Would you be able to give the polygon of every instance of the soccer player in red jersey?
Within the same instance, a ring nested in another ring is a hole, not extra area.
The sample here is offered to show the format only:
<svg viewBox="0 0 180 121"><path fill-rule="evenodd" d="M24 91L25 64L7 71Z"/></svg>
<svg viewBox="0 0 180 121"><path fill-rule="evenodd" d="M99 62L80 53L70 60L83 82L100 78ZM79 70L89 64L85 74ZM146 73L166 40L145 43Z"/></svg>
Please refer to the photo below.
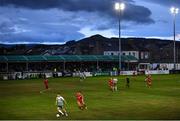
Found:
<svg viewBox="0 0 180 121"><path fill-rule="evenodd" d="M112 91L114 90L114 85L112 77L108 82L111 92Z"/></svg>
<svg viewBox="0 0 180 121"><path fill-rule="evenodd" d="M50 88L48 86L48 80L49 79L45 78L44 83L46 89Z"/></svg>
<svg viewBox="0 0 180 121"><path fill-rule="evenodd" d="M43 81L45 88L44 90L40 91L40 93L43 93L50 90L49 86L48 85L48 79L45 77Z"/></svg>
<svg viewBox="0 0 180 121"><path fill-rule="evenodd" d="M80 91L79 90L76 94L76 98L79 109L83 110L86 109L87 109L87 107L84 101L84 97Z"/></svg>
<svg viewBox="0 0 180 121"><path fill-rule="evenodd" d="M152 84L152 78L150 74L149 74L146 79L146 81L147 87L151 88Z"/></svg>

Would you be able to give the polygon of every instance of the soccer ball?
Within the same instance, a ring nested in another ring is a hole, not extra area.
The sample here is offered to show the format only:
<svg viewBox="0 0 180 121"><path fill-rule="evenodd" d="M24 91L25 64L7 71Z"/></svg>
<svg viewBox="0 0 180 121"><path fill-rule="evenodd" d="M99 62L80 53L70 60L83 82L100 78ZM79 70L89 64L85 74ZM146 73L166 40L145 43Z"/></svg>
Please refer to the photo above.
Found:
<svg viewBox="0 0 180 121"><path fill-rule="evenodd" d="M56 117L59 117L61 115L57 114L56 113Z"/></svg>

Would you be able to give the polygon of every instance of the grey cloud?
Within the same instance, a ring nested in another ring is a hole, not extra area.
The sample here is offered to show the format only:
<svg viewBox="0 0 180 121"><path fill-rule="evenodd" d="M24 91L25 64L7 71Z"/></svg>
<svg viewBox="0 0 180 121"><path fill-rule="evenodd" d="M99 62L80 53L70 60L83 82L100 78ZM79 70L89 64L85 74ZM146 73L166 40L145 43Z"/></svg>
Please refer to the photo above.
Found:
<svg viewBox="0 0 180 121"><path fill-rule="evenodd" d="M7 8L0 8L1 11L7 11L0 16L1 19L0 24L0 43L7 42L5 43L24 42L38 43L47 42L55 42L60 43L73 39L77 40L76 39L82 38L85 36L79 32L80 28L70 24L67 24L66 21L62 21L58 19L59 17L57 11L61 13L60 11L59 11L55 9L49 11L43 10L38 11L40 10L33 11L35 10L29 10L19 9L19 13L14 12L17 8L9 8L9 11L13 11L11 9L15 10L14 11L10 13L5 9ZM69 14L65 17L68 18L66 19L71 18ZM52 16L55 12L57 14L53 16ZM63 17L67 13L61 12L64 13ZM58 25L54 24L55 22L60 25ZM15 19L10 19L9 17L13 18Z"/></svg>
<svg viewBox="0 0 180 121"><path fill-rule="evenodd" d="M6 34L15 32L14 25L11 23L7 21L3 21L5 22L0 23L0 34Z"/></svg>
<svg viewBox="0 0 180 121"><path fill-rule="evenodd" d="M0 5L2 6L13 5L17 7L23 7L33 9L42 9L57 8L61 8L71 10L73 11L80 10L92 11L97 10L106 10L107 8L107 6L111 5L111 3L116 1L118 0L0 0ZM120 1L124 1L132 3L135 1L131 0L122 0Z"/></svg>
<svg viewBox="0 0 180 121"><path fill-rule="evenodd" d="M124 17L128 20L133 20L138 23L154 23L154 20L150 18L151 13L152 14L150 10L142 6L134 5L130 4L129 3L126 9L126 10L123 15L124 15Z"/></svg>
<svg viewBox="0 0 180 121"><path fill-rule="evenodd" d="M97 12L102 13L110 17L111 17L115 18L116 14L114 8L113 10L114 4L117 0L0 0L0 5L3 6L14 5L12 6L19 7L33 9L47 9L56 8L67 11L76 12L80 11L93 12ZM151 17L150 19L151 12L149 9L142 6L135 5L135 2L132 0L123 0L126 4L127 5L127 9L124 14L123 19L127 21L133 21L139 23L154 23L154 21Z"/></svg>
<svg viewBox="0 0 180 121"><path fill-rule="evenodd" d="M82 28L88 27L92 30L99 30L99 31L103 30L116 29L118 23L117 20L118 19L117 14L113 7L116 0L0 0L0 12L2 13L0 16L1 20L4 19L7 21L0 22L0 30L4 35L0 34L0 41L13 42L17 41L26 42L62 42L73 39L77 40L85 36L79 32ZM136 5L134 1L130 0L126 0L126 10L124 11L122 21L128 21L143 24L149 24L154 23L154 20L150 18L151 12L148 8L141 6ZM18 28L14 28L15 24ZM126 29L126 26L122 27Z"/></svg>
<svg viewBox="0 0 180 121"><path fill-rule="evenodd" d="M1 41L8 43L9 41L9 43L18 42L23 42L40 43L47 42L51 43L52 42L56 42L61 43L68 40L71 40L72 38L77 39L84 37L84 35L76 31L67 31L61 30L57 32L46 29L44 31L34 30L33 32L27 33L29 32L25 33L20 33L14 34L10 32L8 33L10 34L4 34L2 35L0 34L1 39L0 40Z"/></svg>
<svg viewBox="0 0 180 121"><path fill-rule="evenodd" d="M146 1L155 3L169 7L175 6L176 7L180 7L180 0L143 0Z"/></svg>

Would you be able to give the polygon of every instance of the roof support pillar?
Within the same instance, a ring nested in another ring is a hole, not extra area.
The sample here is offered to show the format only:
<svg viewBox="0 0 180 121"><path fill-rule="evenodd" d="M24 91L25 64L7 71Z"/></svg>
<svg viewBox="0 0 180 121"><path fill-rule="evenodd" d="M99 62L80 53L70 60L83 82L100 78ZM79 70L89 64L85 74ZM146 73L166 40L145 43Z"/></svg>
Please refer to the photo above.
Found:
<svg viewBox="0 0 180 121"><path fill-rule="evenodd" d="M8 74L9 70L9 65L7 61L6 66L6 71Z"/></svg>
<svg viewBox="0 0 180 121"><path fill-rule="evenodd" d="M66 67L66 62L64 60L63 65L63 70L65 73Z"/></svg>
<svg viewBox="0 0 180 121"><path fill-rule="evenodd" d="M99 61L96 62L96 68L98 72L99 69Z"/></svg>
<svg viewBox="0 0 180 121"><path fill-rule="evenodd" d="M26 62L26 69L27 73L29 70L28 65L29 67L29 63L27 62Z"/></svg>

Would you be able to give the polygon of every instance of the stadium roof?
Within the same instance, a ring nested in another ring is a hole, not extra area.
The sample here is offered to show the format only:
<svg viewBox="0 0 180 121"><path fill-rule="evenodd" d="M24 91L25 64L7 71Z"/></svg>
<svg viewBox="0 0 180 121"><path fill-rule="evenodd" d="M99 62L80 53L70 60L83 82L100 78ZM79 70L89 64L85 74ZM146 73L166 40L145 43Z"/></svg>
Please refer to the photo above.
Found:
<svg viewBox="0 0 180 121"><path fill-rule="evenodd" d="M66 55L50 56L43 56L39 55L27 56L20 55L16 56L10 55L12 56L7 55L9 56L0 56L0 62L95 62L99 61L106 62L117 62L119 61L119 57L117 56L98 55ZM124 56L126 55L122 55L122 62L136 62L139 60L135 57L130 55Z"/></svg>

